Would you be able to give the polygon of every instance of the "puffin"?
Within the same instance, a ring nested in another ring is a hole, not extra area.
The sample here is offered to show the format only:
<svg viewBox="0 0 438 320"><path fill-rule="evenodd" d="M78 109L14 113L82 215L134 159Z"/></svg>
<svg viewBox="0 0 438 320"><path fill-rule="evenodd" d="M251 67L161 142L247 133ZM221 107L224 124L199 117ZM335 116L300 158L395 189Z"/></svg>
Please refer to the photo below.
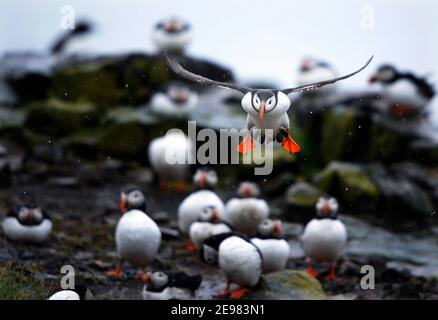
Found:
<svg viewBox="0 0 438 320"><path fill-rule="evenodd" d="M230 232L232 231L228 223L221 221L220 214L215 206L208 205L201 211L198 217L198 221L191 224L189 231L190 240L196 248L198 250L199 250L203 242L208 238L213 235Z"/></svg>
<svg viewBox="0 0 438 320"><path fill-rule="evenodd" d="M182 19L178 17L169 17L157 23L153 31L153 39L158 48L160 52L169 51L175 53L182 53L186 47L190 42L192 38L192 30L190 24Z"/></svg>
<svg viewBox="0 0 438 320"><path fill-rule="evenodd" d="M192 276L183 272L155 271L147 273L147 279L142 291L142 296L144 300L172 300L170 299L186 300L192 298L195 292L200 286L202 282L202 276L198 274Z"/></svg>
<svg viewBox="0 0 438 320"><path fill-rule="evenodd" d="M185 86L172 84L163 92L158 92L153 95L151 99L150 106L150 110L154 113L170 118L182 118L190 116L198 104L198 94Z"/></svg>
<svg viewBox="0 0 438 320"><path fill-rule="evenodd" d="M240 183L237 192L237 197L231 198L226 204L226 216L225 220L232 226L233 230L243 233L249 236L254 236L257 232L259 225L263 220L268 218L270 210L269 206L265 200L259 198L260 190L257 184L245 181Z"/></svg>
<svg viewBox="0 0 438 320"><path fill-rule="evenodd" d="M75 289L67 290L61 290L51 295L47 300L87 300L91 299L94 295L92 291L90 289L83 285L78 285Z"/></svg>
<svg viewBox="0 0 438 320"><path fill-rule="evenodd" d="M205 167L197 169L193 177L193 182L196 187L196 190L185 198L178 207L178 228L183 236L189 236L189 233L191 224L197 221L200 214L205 207L212 206L216 209L218 214L221 218L225 216L225 206L223 202L216 193L212 189L218 184L218 178L217 174L214 170ZM190 242L187 246L188 251L195 251L195 247Z"/></svg>
<svg viewBox="0 0 438 320"><path fill-rule="evenodd" d="M350 77L358 73L367 67L371 61L373 57L370 58L364 66L354 72L343 76L307 84L301 85L297 87L278 90L279 89L259 89L244 87L230 83L215 81L189 71L183 68L173 55L164 52L169 66L173 72L182 77L192 81L200 85L227 88L238 92L243 96L241 102L242 107L247 114L246 126L247 132L246 138L242 142L237 148L238 152L244 154L252 152L256 144L252 138L254 129L261 129L255 132L260 134L260 142L264 143L267 129L270 129L276 141L280 143L285 150L290 153L296 153L301 151L300 146L292 139L289 129L289 118L287 112L289 110L291 102L288 95L294 93L311 91Z"/></svg>
<svg viewBox="0 0 438 320"><path fill-rule="evenodd" d="M2 224L4 232L7 238L13 241L33 243L42 243L48 239L52 229L53 224L47 213L39 207L35 205L20 205L10 210L7 215Z"/></svg>
<svg viewBox="0 0 438 320"><path fill-rule="evenodd" d="M322 81L326 79L335 78L337 75L337 73L332 66L328 63L324 61L319 60L310 58L305 58L302 62L299 69L298 85L304 85L310 83ZM303 94L308 95L324 95L333 93L336 89L336 84L331 85L323 87L316 91L304 91Z"/></svg>
<svg viewBox="0 0 438 320"><path fill-rule="evenodd" d="M218 267L225 275L227 282L225 289L217 294L218 297L230 297L233 299L239 299L243 297L253 288L258 285L261 279L263 271L263 258L259 249L242 234L234 232L229 233L224 233L212 236L205 240L200 251L200 257L202 261L212 266ZM239 285L240 289L231 290L232 283Z"/></svg>
<svg viewBox="0 0 438 320"><path fill-rule="evenodd" d="M432 85L424 78L418 76L410 72L400 72L394 65L386 64L379 67L375 73L369 78L369 83L379 83L382 87L382 95L390 104L389 109L392 114L400 116L418 114L430 101L435 96L435 91Z"/></svg>
<svg viewBox="0 0 438 320"><path fill-rule="evenodd" d="M263 259L263 274L284 270L290 255L290 247L286 240L281 238L282 229L282 225L280 220L265 219L260 223L256 237L252 238L250 240L261 252Z"/></svg>
<svg viewBox="0 0 438 320"><path fill-rule="evenodd" d="M146 206L143 194L138 189L134 189L127 192L122 192L120 207L122 211L122 216L116 225L115 237L117 253L120 259L116 269L112 271L108 271L106 274L112 277L121 277L123 264L126 260L132 265L139 268L138 279L145 281L147 273L143 270L153 262L158 252L161 241L161 231L155 222L142 210L137 208L145 209Z"/></svg>
<svg viewBox="0 0 438 320"><path fill-rule="evenodd" d="M338 210L338 202L334 197L329 198L321 197L316 204L316 218L312 219L305 227L301 237L301 241L307 260L307 272L316 278L318 274L314 269L312 265L313 261L320 262L331 262L331 269L327 279L332 280L336 280L336 261L341 254L345 247L347 242L347 231L344 223L337 218Z"/></svg>
<svg viewBox="0 0 438 320"><path fill-rule="evenodd" d="M151 167L156 177L158 178L161 189L166 190L169 188L169 182L175 182L175 190L185 191L187 188L185 181L190 172L190 163L194 163L193 158L194 158L193 145L187 136L183 132L176 130L169 130L165 136L156 138L152 140L148 148L148 156Z"/></svg>

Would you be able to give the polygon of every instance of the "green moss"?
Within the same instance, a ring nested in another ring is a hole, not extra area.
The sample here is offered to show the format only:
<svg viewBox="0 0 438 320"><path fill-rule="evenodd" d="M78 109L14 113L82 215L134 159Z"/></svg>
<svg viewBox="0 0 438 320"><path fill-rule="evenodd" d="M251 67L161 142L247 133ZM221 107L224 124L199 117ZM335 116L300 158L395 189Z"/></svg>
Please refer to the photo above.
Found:
<svg viewBox="0 0 438 320"><path fill-rule="evenodd" d="M406 143L400 134L390 130L389 128L383 126L378 123L374 123L371 132L372 142L370 147L370 151L371 159L378 161L388 162L397 161L404 159L405 155L405 151L407 148Z"/></svg>
<svg viewBox="0 0 438 320"><path fill-rule="evenodd" d="M277 273L272 273L272 278L279 282L283 283L286 288L291 289L298 289L309 299L318 300L327 298L319 281L305 272L304 271L290 270L286 270L285 272Z"/></svg>
<svg viewBox="0 0 438 320"><path fill-rule="evenodd" d="M286 199L288 204L299 207L308 208L313 208L318 200L323 194L319 189L306 182L299 182L292 186L287 190Z"/></svg>

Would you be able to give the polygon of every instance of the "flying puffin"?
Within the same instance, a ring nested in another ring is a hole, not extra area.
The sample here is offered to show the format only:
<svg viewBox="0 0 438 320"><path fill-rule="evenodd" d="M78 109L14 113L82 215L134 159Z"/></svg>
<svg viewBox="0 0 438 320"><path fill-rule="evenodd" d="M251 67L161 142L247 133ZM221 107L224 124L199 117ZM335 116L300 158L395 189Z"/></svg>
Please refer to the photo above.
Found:
<svg viewBox="0 0 438 320"><path fill-rule="evenodd" d="M259 283L262 276L263 269L263 258L259 249L241 234L232 232L230 233L224 233L212 236L204 241L200 251L201 260L210 265L217 267L224 272L227 280L227 284L224 290L216 295L220 297L225 297L229 296L234 299L239 299L245 296L249 291L249 289L254 287ZM240 289L232 290L230 288L232 283L239 285Z"/></svg>
<svg viewBox="0 0 438 320"><path fill-rule="evenodd" d="M190 172L189 168L193 158L193 145L187 136L181 131L172 130L167 132L165 136L153 139L148 148L148 156L151 167L154 173L159 180L161 188L166 191L169 187L169 182L175 182L175 188L184 192L187 188L185 181Z"/></svg>
<svg viewBox="0 0 438 320"><path fill-rule="evenodd" d="M39 207L34 205L21 205L14 208L7 213L7 215L2 224L4 232L7 238L13 241L35 243L41 243L48 239L53 225L51 220L47 213Z"/></svg>
<svg viewBox="0 0 438 320"><path fill-rule="evenodd" d="M307 260L308 265L307 272L315 278L319 274L313 269L312 262L329 262L332 264L330 273L327 278L330 280L336 280L336 262L346 245L347 241L347 233L345 225L341 221L337 219L338 207L338 201L334 198L327 198L321 197L316 205L316 209L317 213L316 218L312 219L305 227L301 237L301 241Z"/></svg>
<svg viewBox="0 0 438 320"><path fill-rule="evenodd" d="M182 272L155 271L147 274L146 282L143 288L142 295L144 300L169 300L171 299L186 300L193 297L194 293L200 286L202 282L202 275L196 275L192 276Z"/></svg>
<svg viewBox="0 0 438 320"><path fill-rule="evenodd" d="M285 240L281 238L282 228L281 221L277 220L265 219L260 223L256 237L252 238L251 241L261 252L263 259L263 274L284 270L290 255L290 246Z"/></svg>
<svg viewBox="0 0 438 320"><path fill-rule="evenodd" d="M124 261L128 261L132 265L139 268L138 278L144 281L146 278L146 272L144 272L144 268L151 264L158 252L161 241L161 231L157 225L145 212L137 208L145 209L145 202L143 193L139 189L134 189L126 193L122 191L121 198L121 202L120 206L123 215L118 222L116 227L115 236L117 252L120 259L116 269L105 273L109 276L118 277L122 277L122 269Z"/></svg>
<svg viewBox="0 0 438 320"><path fill-rule="evenodd" d="M291 104L288 94L313 90L338 81L351 77L364 69L372 61L372 56L363 67L352 73L340 77L303 85L293 88L289 88L280 90L276 89L257 89L245 87L229 83L215 81L193 73L185 69L171 56L165 53L166 58L169 66L177 75L205 86L224 87L240 92L243 96L241 103L244 110L248 113L247 117L246 128L248 129L246 137L241 144L237 147L237 151L244 154L253 150L255 146L252 136L252 129L270 129L274 131L274 136L277 142L281 143L283 148L291 153L299 152L301 149L295 141L291 138L289 130L289 119L287 112ZM265 141L264 140L265 135L262 131L261 142Z"/></svg>
<svg viewBox="0 0 438 320"><path fill-rule="evenodd" d="M204 208L200 213L198 217L198 221L191 224L189 232L190 239L194 246L199 250L205 240L211 236L217 234L230 232L231 229L227 222L221 221L220 215L216 207L209 205Z"/></svg>
<svg viewBox="0 0 438 320"><path fill-rule="evenodd" d="M259 198L260 190L256 183L249 182L241 182L237 191L237 197L231 198L226 204L226 215L224 218L232 227L235 231L243 233L249 236L254 236L257 232L259 225L263 220L268 218L270 210L269 206L265 200Z"/></svg>
<svg viewBox="0 0 438 320"><path fill-rule="evenodd" d="M83 285L77 285L75 289L69 290L62 290L55 293L51 295L48 299L49 300L87 300L91 299L94 295L92 291L90 289Z"/></svg>
<svg viewBox="0 0 438 320"><path fill-rule="evenodd" d="M181 53L189 43L192 38L192 33L191 26L185 21L180 18L176 17L169 17L158 23L156 25L153 32L153 39L158 48L160 52L164 51L168 51L176 53Z"/></svg>
<svg viewBox="0 0 438 320"><path fill-rule="evenodd" d="M385 99L389 101L391 113L395 115L405 115L416 114L423 109L434 96L435 92L434 88L423 78L417 76L409 72L399 72L394 66L386 64L379 67L376 73L373 74L369 79L369 83L380 83L383 89L382 94Z"/></svg>
<svg viewBox="0 0 438 320"><path fill-rule="evenodd" d="M298 85L305 85L309 83L319 82L328 79L334 78L337 76L337 72L333 68L331 65L326 62L310 58L305 58L302 62L299 69ZM315 93L313 94L323 95L331 93L336 90L336 86L334 83L332 86L328 86L321 88L317 91L302 92L305 94L309 93L310 94Z"/></svg>
<svg viewBox="0 0 438 320"><path fill-rule="evenodd" d="M182 85L177 85L173 84L168 86L167 90L164 92L158 92L153 95L151 99L150 106L150 110L155 113L161 115L168 117L174 117L178 118L185 117L189 116L198 105L198 94L187 87Z"/></svg>

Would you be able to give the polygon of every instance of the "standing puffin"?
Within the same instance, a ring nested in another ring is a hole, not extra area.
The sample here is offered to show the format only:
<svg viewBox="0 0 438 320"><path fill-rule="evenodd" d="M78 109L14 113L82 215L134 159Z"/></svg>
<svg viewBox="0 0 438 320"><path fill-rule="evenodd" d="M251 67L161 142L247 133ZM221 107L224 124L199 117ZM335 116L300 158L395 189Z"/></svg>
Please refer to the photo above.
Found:
<svg viewBox="0 0 438 320"><path fill-rule="evenodd" d="M151 99L150 107L151 111L157 114L165 116L174 118L187 117L191 114L196 107L198 103L198 94L185 86L173 84L169 86L165 92L158 92L153 95Z"/></svg>
<svg viewBox="0 0 438 320"><path fill-rule="evenodd" d="M194 246L199 250L205 240L211 236L217 234L230 232L231 230L230 226L225 222L221 220L219 212L215 206L206 206L200 213L198 217L198 221L191 224L189 232L190 239Z"/></svg>
<svg viewBox="0 0 438 320"><path fill-rule="evenodd" d="M158 252L161 241L161 231L155 222L143 211L137 208L145 209L144 196L138 189L134 189L127 193L122 192L120 205L123 215L118 222L116 227L115 236L117 252L120 260L116 269L105 273L109 276L119 277L122 276L122 269L124 261L130 262L133 266L138 267L140 271L138 278L145 281L146 273L143 269L151 264Z"/></svg>
<svg viewBox="0 0 438 320"><path fill-rule="evenodd" d="M229 83L215 81L193 73L185 69L170 55L166 54L168 64L175 73L187 79L202 85L228 88L240 92L243 96L241 103L244 110L248 113L246 123L247 135L241 144L237 147L237 151L244 154L253 151L255 144L252 138L252 129L262 129L261 142L264 141L265 133L265 129L271 129L277 142L281 143L283 148L291 153L299 152L301 149L295 141L291 138L289 130L289 118L287 112L291 104L288 94L313 90L338 81L351 77L364 69L371 62L372 57L368 60L366 64L358 70L347 75L327 80L303 85L293 88L289 88L280 90L274 89L257 89L245 87Z"/></svg>
<svg viewBox="0 0 438 320"><path fill-rule="evenodd" d="M258 198L260 194L260 190L256 183L249 182L241 182L237 191L237 197L230 199L226 204L226 216L224 220L230 223L230 224L234 230L245 234L249 236L254 236L257 232L259 225L263 220L268 218L270 209L266 201L262 199Z"/></svg>
<svg viewBox="0 0 438 320"><path fill-rule="evenodd" d="M156 25L153 32L153 39L159 50L160 51L168 51L176 53L181 53L192 39L192 33L191 26L185 21L180 18L176 17L169 17L158 23Z"/></svg>
<svg viewBox="0 0 438 320"><path fill-rule="evenodd" d="M165 136L153 139L148 148L148 158L153 171L159 180L161 188L165 190L169 189L169 182L175 182L175 188L182 191L186 190L185 180L189 172L189 164L193 162L193 146L190 140L183 132L172 130L167 132Z"/></svg>
<svg viewBox="0 0 438 320"><path fill-rule="evenodd" d="M336 280L336 261L346 246L347 240L347 231L345 226L341 221L337 219L338 207L338 201L334 198L327 198L321 197L316 205L316 209L317 213L316 218L312 219L305 227L301 239L302 244L307 260L308 265L307 272L315 278L319 274L313 269L312 262L329 262L332 264L330 273L327 278L330 280Z"/></svg>
<svg viewBox="0 0 438 320"><path fill-rule="evenodd" d="M288 260L290 255L290 246L285 240L281 238L282 226L281 221L277 220L265 219L260 223L256 237L252 238L251 241L260 251L263 258L263 274L279 271L285 269Z"/></svg>
<svg viewBox="0 0 438 320"><path fill-rule="evenodd" d="M369 83L378 83L382 85L383 89L382 95L390 104L390 112L395 115L402 115L418 114L427 104L431 100L435 94L434 88L423 78L421 78L409 72L399 72L394 66L386 64L379 67L376 73L369 78Z"/></svg>
<svg viewBox="0 0 438 320"><path fill-rule="evenodd" d="M213 236L205 240L201 248L200 253L201 260L210 265L215 266L224 272L227 280L227 284L224 290L216 295L222 297L229 296L234 299L239 299L245 296L249 291L249 289L255 287L259 282L262 276L263 269L263 259L260 250L250 241L240 234L231 232L232 233L224 233ZM230 290L230 289L232 283L239 285L240 289Z"/></svg>
<svg viewBox="0 0 438 320"><path fill-rule="evenodd" d="M337 73L332 66L327 63L327 62L309 58L306 58L301 64L299 70L298 85L304 85L310 83L319 82L328 79L337 77ZM325 95L334 92L336 88L336 83L330 86L323 87L316 91L303 92L304 94Z"/></svg>
<svg viewBox="0 0 438 320"><path fill-rule="evenodd" d="M51 295L48 299L49 300L87 300L91 299L94 295L92 291L85 286L83 285L79 285L74 289L62 290L55 293Z"/></svg>
<svg viewBox="0 0 438 320"><path fill-rule="evenodd" d="M155 271L147 274L146 283L143 288L142 295L144 300L169 300L171 299L186 300L193 297L194 293L200 286L202 282L202 275L196 275L192 276L182 272Z"/></svg>
<svg viewBox="0 0 438 320"><path fill-rule="evenodd" d="M48 239L53 225L51 219L44 210L34 205L21 205L14 208L8 212L6 217L3 222L3 229L7 238L13 241L35 243L41 243Z"/></svg>
<svg viewBox="0 0 438 320"><path fill-rule="evenodd" d="M214 207L219 215L221 217L225 216L225 207L223 202L219 197L212 189L218 182L218 178L215 171L207 168L202 168L197 170L193 178L193 182L197 188L197 190L184 199L178 208L178 226L180 231L183 235L188 236L191 224L197 221L200 213L205 207L210 206ZM188 245L188 249L191 251L195 250L192 245Z"/></svg>

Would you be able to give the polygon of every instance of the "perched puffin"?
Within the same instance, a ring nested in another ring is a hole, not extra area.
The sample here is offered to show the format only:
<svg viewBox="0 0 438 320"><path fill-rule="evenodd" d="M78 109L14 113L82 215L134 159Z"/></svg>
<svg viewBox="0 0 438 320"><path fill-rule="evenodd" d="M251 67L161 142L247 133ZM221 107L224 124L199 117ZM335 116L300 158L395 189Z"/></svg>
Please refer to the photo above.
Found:
<svg viewBox="0 0 438 320"><path fill-rule="evenodd" d="M181 202L178 208L178 226L180 231L183 235L188 236L191 224L197 221L199 215L205 207L212 206L216 209L220 217L225 217L225 207L223 202L216 193L212 190L218 182L218 177L216 171L206 168L202 168L197 170L193 177L193 181L197 189Z"/></svg>
<svg viewBox="0 0 438 320"><path fill-rule="evenodd" d="M227 280L227 284L224 290L216 295L223 297L229 296L234 299L240 299L248 293L250 288L255 287L259 282L262 276L263 269L263 259L260 250L250 241L240 234L231 232L232 233L224 233L212 236L204 241L200 251L201 260L210 265L215 266L224 272ZM236 290L229 290L232 283L239 285L240 288Z"/></svg>
<svg viewBox="0 0 438 320"><path fill-rule="evenodd" d="M55 293L48 298L48 300L87 300L91 299L94 295L92 291L88 288L83 285L77 285L75 289L69 290L62 290Z"/></svg>
<svg viewBox="0 0 438 320"><path fill-rule="evenodd" d="M252 238L251 241L261 252L263 259L263 274L279 271L285 269L288 260L290 255L290 245L283 239L281 239L282 226L281 221L277 220L265 219L260 223L256 237Z"/></svg>
<svg viewBox="0 0 438 320"><path fill-rule="evenodd" d="M153 171L160 181L161 188L165 190L169 188L169 181L177 182L175 188L179 190L186 190L185 180L189 173L190 163L192 163L193 156L193 145L186 135L180 131L175 131L168 131L164 137L155 138L150 144L148 150L149 161Z"/></svg>
<svg viewBox="0 0 438 320"><path fill-rule="evenodd" d="M167 60L170 67L175 73L187 79L202 85L228 88L240 92L243 96L241 103L244 110L248 113L246 125L247 131L247 135L241 144L237 147L237 151L244 154L248 152L252 152L255 146L255 142L252 138L252 133L253 129L263 129L260 140L263 143L265 139L265 129L269 129L273 130L273 136L282 146L286 150L291 153L299 152L301 149L295 141L291 137L289 130L289 118L287 112L290 106L289 94L313 90L321 87L350 77L361 71L371 62L372 58L362 67L358 70L347 75L313 83L303 85L293 88L289 88L281 90L275 89L255 89L241 86L229 83L215 81L193 73L185 69L170 55L166 54Z"/></svg>
<svg viewBox="0 0 438 320"><path fill-rule="evenodd" d="M124 261L130 262L133 266L138 267L140 271L138 278L145 281L146 273L143 269L148 266L154 260L160 246L161 240L161 231L155 222L143 211L137 208L145 209L144 196L139 189L134 189L127 193L122 192L121 197L121 202L120 206L123 215L118 222L115 233L116 246L118 255L120 260L116 269L105 273L109 276L119 277L122 276L122 269Z"/></svg>
<svg viewBox="0 0 438 320"><path fill-rule="evenodd" d="M434 88L423 78L417 76L409 72L401 72L391 65L383 65L378 68L378 71L369 78L369 83L380 83L383 89L382 94L385 99L389 101L390 105L390 112L395 115L405 115L416 114L424 108L433 97L435 94Z"/></svg>
<svg viewBox="0 0 438 320"><path fill-rule="evenodd" d="M160 52L167 51L177 53L181 53L186 47L192 39L192 33L191 26L185 21L180 18L176 17L169 17L158 23L156 25L153 32L153 39L158 48Z"/></svg>
<svg viewBox="0 0 438 320"><path fill-rule="evenodd" d="M257 184L249 182L241 182L237 191L237 197L229 200L226 204L226 216L225 220L230 223L230 224L235 231L241 232L249 236L254 236L257 232L259 225L263 220L268 218L270 209L266 201L257 197L260 195L260 190Z"/></svg>
<svg viewBox="0 0 438 320"><path fill-rule="evenodd" d="M3 229L7 238L13 241L36 243L41 243L48 239L53 225L51 220L45 211L37 206L31 205L21 205L14 208L8 212L6 217L3 222Z"/></svg>
<svg viewBox="0 0 438 320"><path fill-rule="evenodd" d="M202 275L197 275L191 276L183 272L155 271L147 275L146 283L143 288L142 295L144 300L168 300L172 299L185 300L192 298L195 292L200 286L202 282Z"/></svg>
<svg viewBox="0 0 438 320"><path fill-rule="evenodd" d="M301 64L299 70L298 84L301 85L322 81L328 79L334 78L337 76L337 72L327 62L314 59L306 58ZM336 83L331 86L324 87L319 90L315 91L303 92L303 94L322 95L330 94L336 90Z"/></svg>
<svg viewBox="0 0 438 320"><path fill-rule="evenodd" d="M192 243L193 243L197 250L199 250L205 240L211 236L217 234L230 232L231 230L230 226L225 222L221 220L220 215L216 207L210 205L203 208L198 217L198 221L191 224L189 232L190 239Z"/></svg>
<svg viewBox="0 0 438 320"><path fill-rule="evenodd" d="M308 265L307 272L311 275L316 277L319 274L313 269L312 262L331 262L332 265L330 273L327 278L330 280L336 280L336 262L346 245L347 241L347 233L345 225L341 221L337 219L338 207L338 201L334 198L327 198L321 197L316 205L316 209L317 213L316 218L311 220L305 227L301 239L302 244L307 260Z"/></svg>
<svg viewBox="0 0 438 320"><path fill-rule="evenodd" d="M165 116L175 118L186 117L190 116L193 111L197 106L198 102L198 94L195 92L190 90L188 87L180 85L170 85L165 92L158 92L153 95L151 99L150 106L151 111L157 114Z"/></svg>

